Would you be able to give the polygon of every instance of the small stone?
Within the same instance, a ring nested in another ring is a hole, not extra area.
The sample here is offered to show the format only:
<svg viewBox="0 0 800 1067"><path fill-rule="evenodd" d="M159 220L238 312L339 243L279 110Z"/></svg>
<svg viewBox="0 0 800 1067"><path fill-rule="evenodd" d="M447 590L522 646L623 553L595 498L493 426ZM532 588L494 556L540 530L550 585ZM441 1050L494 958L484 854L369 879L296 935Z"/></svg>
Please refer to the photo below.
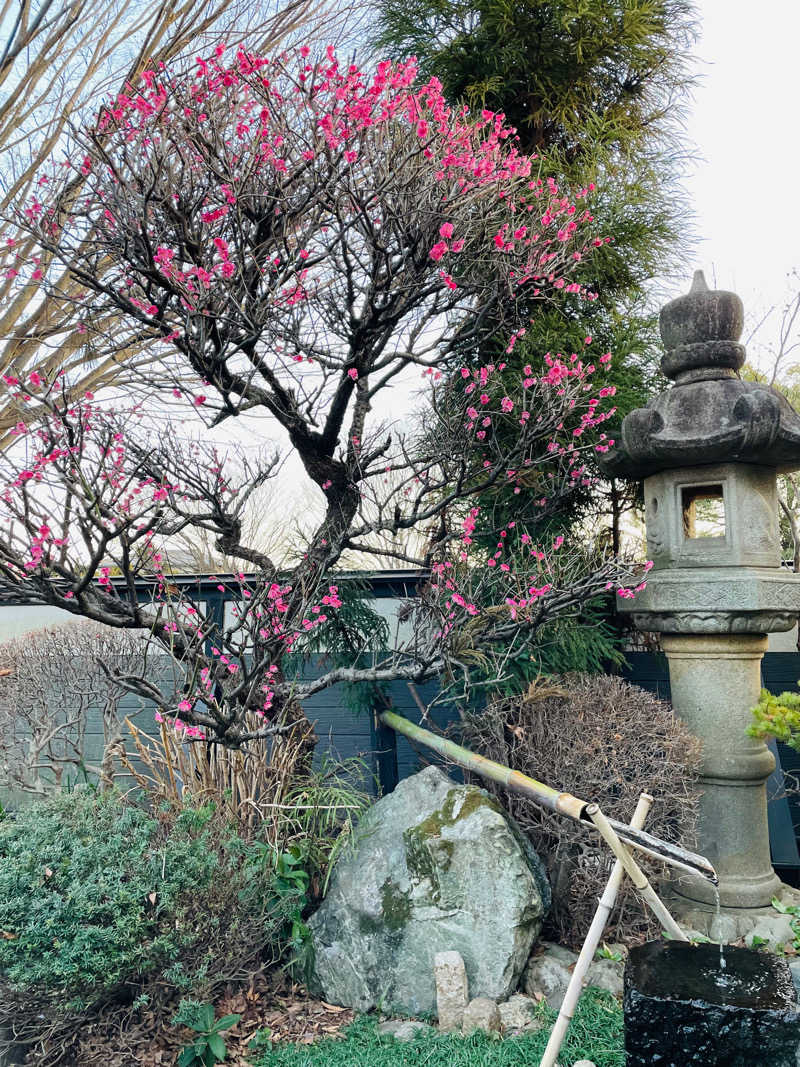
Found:
<svg viewBox="0 0 800 1067"><path fill-rule="evenodd" d="M574 1067L596 1067L596 1065L591 1061L584 1059L575 1062Z"/></svg>
<svg viewBox="0 0 800 1067"><path fill-rule="evenodd" d="M468 1003L468 985L464 961L460 954L454 951L436 953L434 959L434 973L439 1030L446 1033L461 1029L463 1016Z"/></svg>
<svg viewBox="0 0 800 1067"><path fill-rule="evenodd" d="M545 941L539 941L537 948L536 955L544 954L551 958L559 961L570 967L574 966L578 958L578 954L567 948L556 943Z"/></svg>
<svg viewBox="0 0 800 1067"><path fill-rule="evenodd" d="M470 1001L463 1014L462 1032L466 1036L478 1030L488 1033L499 1033L501 1028L501 1020L498 1005L488 997L478 997Z"/></svg>
<svg viewBox="0 0 800 1067"><path fill-rule="evenodd" d="M748 947L753 947L754 940L758 938L755 944L756 948L766 943L769 948L773 949L786 944L791 944L795 938L792 928L793 915L776 913L773 915L763 917L755 924L745 938L745 942Z"/></svg>
<svg viewBox="0 0 800 1067"><path fill-rule="evenodd" d="M738 917L730 915L721 914L710 918L708 928L708 935L711 941L717 943L730 944L737 940L740 935L740 930Z"/></svg>
<svg viewBox="0 0 800 1067"><path fill-rule="evenodd" d="M584 985L602 989L618 997L622 997L623 989L623 964L609 959L601 959L593 962L589 967Z"/></svg>
<svg viewBox="0 0 800 1067"><path fill-rule="evenodd" d="M498 1005L503 1034L519 1033L543 1028L546 1024L539 1014L536 1001L524 994L515 994L504 1002Z"/></svg>
<svg viewBox="0 0 800 1067"><path fill-rule="evenodd" d="M392 1036L397 1042L406 1043L413 1041L418 1034L433 1031L432 1027L426 1023L416 1020L395 1019L381 1023L378 1027L378 1032L383 1036Z"/></svg>
<svg viewBox="0 0 800 1067"><path fill-rule="evenodd" d="M570 965L547 952L530 958L523 976L523 987L526 994L533 997L539 994L545 997L550 1008L557 1011L561 1007L571 976Z"/></svg>

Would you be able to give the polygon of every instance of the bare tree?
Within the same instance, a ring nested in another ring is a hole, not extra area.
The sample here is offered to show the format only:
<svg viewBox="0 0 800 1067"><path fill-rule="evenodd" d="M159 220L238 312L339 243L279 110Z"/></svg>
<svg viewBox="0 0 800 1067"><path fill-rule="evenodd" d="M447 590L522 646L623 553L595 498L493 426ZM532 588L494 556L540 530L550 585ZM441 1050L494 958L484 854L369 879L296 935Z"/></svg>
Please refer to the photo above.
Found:
<svg viewBox="0 0 800 1067"><path fill-rule="evenodd" d="M91 123L102 100L136 85L142 71L181 56L194 56L223 40L232 47L278 48L302 28L325 18L328 0L286 0L268 8L265 0L255 5L238 0L140 0L133 4L120 0L5 0L0 7L0 24L6 31L0 45L0 217L6 221L0 230L0 266L0 373L19 376L34 367L51 375L61 370L74 390L94 389L125 379L128 362L148 356L139 338L132 337L124 347L106 344L117 328L117 317L111 310L87 329L78 323L73 303L45 298L35 284L17 286L17 268L33 252L29 238L10 217L12 207L42 187L43 171L56 151L63 149L71 127ZM9 432L21 417L31 418L33 411L22 413L10 393L0 398L0 447L11 442ZM66 214L84 188L84 176L77 169L60 188L55 211ZM64 275L60 282L63 293L76 293L75 282Z"/></svg>
<svg viewBox="0 0 800 1067"><path fill-rule="evenodd" d="M0 645L0 782L11 790L41 795L63 786L65 772L77 778L79 773L95 776L105 788L113 781L113 754L122 739L123 715L119 705L126 691L113 680L109 671L142 672L145 661L145 644L134 632L108 628L90 622L75 623L34 632L25 637ZM92 713L102 722L102 749L99 760L92 760L87 752L87 731Z"/></svg>

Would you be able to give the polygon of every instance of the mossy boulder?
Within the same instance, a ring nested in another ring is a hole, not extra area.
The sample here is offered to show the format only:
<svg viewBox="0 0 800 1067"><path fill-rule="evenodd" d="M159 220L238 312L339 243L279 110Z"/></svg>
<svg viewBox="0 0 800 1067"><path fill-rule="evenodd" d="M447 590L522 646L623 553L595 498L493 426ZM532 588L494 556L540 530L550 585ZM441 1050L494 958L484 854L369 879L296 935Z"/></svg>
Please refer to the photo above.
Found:
<svg viewBox="0 0 800 1067"><path fill-rule="evenodd" d="M503 998L514 991L551 900L543 866L517 828L485 791L453 782L438 768L430 767L404 781L371 808L359 825L354 848L340 859L334 871L328 896L311 920L315 960L312 984L327 1001L366 1011L377 1005L408 1015L430 1014L436 1011L433 963L437 951L459 951L465 962L471 997Z"/></svg>

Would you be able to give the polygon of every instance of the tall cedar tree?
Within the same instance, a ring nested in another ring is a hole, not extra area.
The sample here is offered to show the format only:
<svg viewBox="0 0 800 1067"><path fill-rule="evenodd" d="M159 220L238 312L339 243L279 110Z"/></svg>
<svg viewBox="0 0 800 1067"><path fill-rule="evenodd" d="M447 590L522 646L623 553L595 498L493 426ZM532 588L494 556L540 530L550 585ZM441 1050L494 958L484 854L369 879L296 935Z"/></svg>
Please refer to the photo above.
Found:
<svg viewBox="0 0 800 1067"><path fill-rule="evenodd" d="M527 364L540 368L545 353L582 354L590 336L593 350L613 352L610 377L616 386L616 430L625 413L642 405L659 386L657 318L652 309L652 278L683 270L691 238L679 175L686 153L681 141L681 119L691 82L687 61L695 33L692 4L681 0L380 0L373 41L385 52L417 56L422 69L442 82L445 95L475 108L502 112L517 130L523 150L538 153L542 172L556 175L562 188L597 187L591 204L599 232L614 237L577 269L577 276L598 294L597 301L542 302L531 306L531 322L511 353L503 355L512 374ZM547 514L548 533L563 533L568 539L585 540L587 523L600 530L598 545L619 551L621 515L637 501L638 487L618 481L608 482L593 470L562 504L561 515ZM613 646L599 637L612 634L601 622L603 614L582 609L593 632L589 642L580 625L552 634L538 650L535 663L555 670L597 668ZM484 517L494 526L498 514L536 525L537 494L504 489L485 502ZM465 360L485 361L493 348L490 340L480 352L464 353Z"/></svg>

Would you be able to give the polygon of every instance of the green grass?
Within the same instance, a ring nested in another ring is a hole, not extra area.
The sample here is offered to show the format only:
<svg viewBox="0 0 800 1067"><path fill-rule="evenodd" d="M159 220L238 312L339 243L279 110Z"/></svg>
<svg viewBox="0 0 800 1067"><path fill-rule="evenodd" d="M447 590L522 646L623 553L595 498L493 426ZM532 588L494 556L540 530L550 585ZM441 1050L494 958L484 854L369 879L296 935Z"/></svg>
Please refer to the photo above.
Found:
<svg viewBox="0 0 800 1067"><path fill-rule="evenodd" d="M465 1038L441 1035L425 1036L405 1045L377 1034L374 1018L363 1017L348 1028L342 1040L327 1039L312 1046L279 1045L254 1060L257 1067L538 1067L549 1036L549 1028L527 1035L502 1041L478 1034ZM570 1065L582 1058L591 1060L599 1067L624 1067L622 1009L611 995L591 990L583 996L559 1058L561 1064ZM547 1012L549 1022L555 1020L555 1013Z"/></svg>

